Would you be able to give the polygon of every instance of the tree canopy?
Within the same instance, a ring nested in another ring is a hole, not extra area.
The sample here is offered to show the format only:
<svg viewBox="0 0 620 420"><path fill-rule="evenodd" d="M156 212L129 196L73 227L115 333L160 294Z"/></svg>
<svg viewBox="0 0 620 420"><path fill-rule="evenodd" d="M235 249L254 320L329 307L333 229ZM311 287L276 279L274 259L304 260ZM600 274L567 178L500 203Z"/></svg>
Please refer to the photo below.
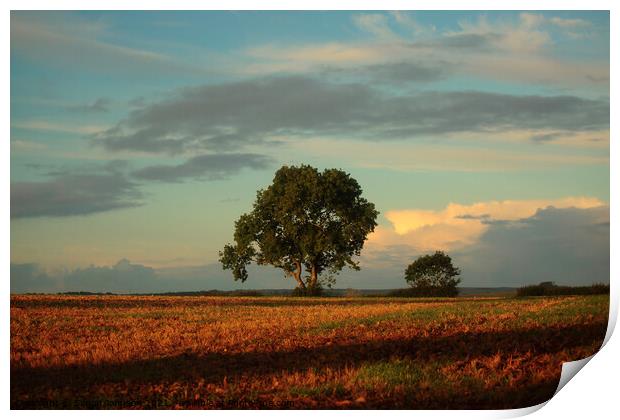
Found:
<svg viewBox="0 0 620 420"><path fill-rule="evenodd" d="M359 271L359 263L353 260L354 256L358 256L369 233L373 232L376 225L377 212L374 205L362 197L362 190L357 181L344 171L336 169L326 169L322 172L308 165L284 166L277 171L270 186L258 191L252 211L239 217L235 224L234 243L226 245L220 253L220 261L225 269L231 269L235 280L245 281L248 277L247 266L252 262L262 265L272 265L281 269L296 280L298 290L303 294L312 294L320 288L319 275L326 270L335 274L346 266ZM303 268L308 275L303 276Z"/></svg>
<svg viewBox="0 0 620 420"><path fill-rule="evenodd" d="M453 265L451 257L441 251L437 251L433 254L421 256L408 266L405 271L405 279L413 289L414 294L418 296L454 296L458 295L458 291L457 286L460 282L460 278L456 277L460 275L460 269Z"/></svg>

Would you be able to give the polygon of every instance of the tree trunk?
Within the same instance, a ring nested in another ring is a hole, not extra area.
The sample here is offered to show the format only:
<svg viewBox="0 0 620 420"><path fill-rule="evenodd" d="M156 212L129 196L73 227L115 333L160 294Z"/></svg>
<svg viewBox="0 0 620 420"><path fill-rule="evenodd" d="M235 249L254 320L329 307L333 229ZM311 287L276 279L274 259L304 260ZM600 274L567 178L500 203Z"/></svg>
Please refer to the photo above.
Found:
<svg viewBox="0 0 620 420"><path fill-rule="evenodd" d="M302 277L302 266L300 262L299 261L295 261L296 269L296 271L292 273L294 278L297 282L300 289L304 290L306 289L306 285L303 280Z"/></svg>
<svg viewBox="0 0 620 420"><path fill-rule="evenodd" d="M310 279L308 285L309 289L314 289L317 287L318 279L317 269L315 264L312 264L311 268Z"/></svg>

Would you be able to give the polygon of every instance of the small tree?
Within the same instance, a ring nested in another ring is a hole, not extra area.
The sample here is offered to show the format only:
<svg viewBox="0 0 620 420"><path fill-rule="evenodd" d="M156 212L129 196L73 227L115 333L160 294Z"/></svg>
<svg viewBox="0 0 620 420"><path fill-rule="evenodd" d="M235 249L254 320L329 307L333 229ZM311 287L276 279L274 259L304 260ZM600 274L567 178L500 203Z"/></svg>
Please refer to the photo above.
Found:
<svg viewBox="0 0 620 420"><path fill-rule="evenodd" d="M450 256L441 251L436 251L434 254L421 256L408 266L405 272L405 278L407 282L412 287L412 291L415 296L442 296L451 297L459 295L457 287L461 279L456 277L460 275L460 269L454 266Z"/></svg>
<svg viewBox="0 0 620 420"><path fill-rule="evenodd" d="M263 190L259 190L252 211L241 216L235 223L234 244L227 244L220 253L220 261L225 269L231 269L235 280L245 281L247 277L247 266L253 261L260 265L271 265L283 269L286 275L294 278L297 284L296 294L301 295L319 294L321 287L318 276L326 270L335 275L346 266L359 271L359 265L352 258L359 255L368 234L375 230L377 213L374 205L361 196L362 191L356 180L341 170L327 169L322 172L308 165L296 166L284 166L276 172L272 185ZM327 283L333 283L333 276L327 276ZM308 273L304 278L302 268Z"/></svg>

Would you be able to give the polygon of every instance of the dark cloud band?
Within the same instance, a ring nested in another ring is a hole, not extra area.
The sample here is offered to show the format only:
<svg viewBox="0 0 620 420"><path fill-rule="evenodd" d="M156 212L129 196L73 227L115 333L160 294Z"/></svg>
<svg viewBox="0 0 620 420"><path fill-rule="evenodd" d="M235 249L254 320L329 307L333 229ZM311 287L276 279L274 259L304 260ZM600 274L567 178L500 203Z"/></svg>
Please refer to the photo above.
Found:
<svg viewBox="0 0 620 420"><path fill-rule="evenodd" d="M173 182L179 182L189 179L205 179L209 180L218 179L225 179L245 168L256 169L265 169L271 164L272 160L268 157L263 155L255 154L232 153L230 154L212 154L196 156L179 165L163 165L149 166L133 172L132 175L139 179L150 181Z"/></svg>
<svg viewBox="0 0 620 420"><path fill-rule="evenodd" d="M472 91L446 92L423 92L412 94L394 95L362 83L333 83L305 77L277 77L182 89L172 98L136 109L114 127L95 136L93 142L111 151L136 151L173 154L190 151L234 151L248 145L269 143L275 137L298 136L345 135L368 140L413 139L419 136L434 136L460 132L501 131L509 129L539 129L577 131L609 128L609 103L607 99L594 100L571 96L514 95ZM403 77L412 69L404 67L374 69L395 77Z"/></svg>
<svg viewBox="0 0 620 420"><path fill-rule="evenodd" d="M142 195L135 184L129 180L121 173L107 173L103 174L69 174L59 175L45 181L35 182L15 182L11 184L11 218L41 217L46 216L56 217L92 214L116 209L140 206Z"/></svg>

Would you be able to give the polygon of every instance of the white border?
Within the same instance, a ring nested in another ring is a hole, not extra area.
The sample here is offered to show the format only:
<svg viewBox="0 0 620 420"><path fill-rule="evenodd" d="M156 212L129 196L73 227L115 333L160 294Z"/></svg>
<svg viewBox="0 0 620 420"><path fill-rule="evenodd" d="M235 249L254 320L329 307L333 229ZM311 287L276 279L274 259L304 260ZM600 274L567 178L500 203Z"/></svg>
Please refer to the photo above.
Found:
<svg viewBox="0 0 620 420"><path fill-rule="evenodd" d="M394 1L342 0L337 2L317 1L310 2L232 0L214 3L180 0L172 2L139 0L130 1L116 0L83 2L75 0L39 1L9 1L4 2L6 10L2 20L4 68L5 92L10 92L10 10L62 9L67 10L128 10L155 9L159 10L196 9L230 10L237 9L255 10L259 9L274 10L491 10L611 10L611 110L610 119L612 138L615 137L616 116L613 98L617 97L618 90L613 70L618 68L614 40L618 39L618 3L610 0L568 1L537 0L503 1L478 0ZM618 337L609 336L617 319L619 291L614 279L612 283L612 293L608 342L578 375L577 379L570 382L540 410L535 412L531 418L549 419L554 418L610 418L618 412L616 404L617 395L616 388L619 369L615 356L620 348ZM1 286L8 304L10 263L10 224L9 202L10 158L10 95L6 95L2 105L5 133L3 163L2 168L5 179L1 186L6 203L2 208L4 241L2 245L5 257L4 264L4 279ZM138 418L172 416L194 417L207 415L211 418L251 417L277 419L289 417L309 418L316 415L313 411L279 412L272 411L242 412L231 411L195 412L116 412L115 416ZM499 418L520 416L539 408L502 411L392 411L384 414L391 417L408 419L412 416L426 418ZM9 410L9 354L10 350L9 305L3 307L4 321L1 326L6 352L2 362L2 400L4 409ZM611 194L610 201L613 222L611 226L611 278L618 279L618 265L612 256L618 255L618 232L614 215L618 206L617 195ZM15 411L10 414L17 418L48 416L65 419L83 417L83 412L40 412ZM618 147L614 138L611 142L611 189L617 191L618 171L615 166L618 154ZM355 411L346 414L374 420L383 413L374 411ZM107 417L110 413L103 411L94 411L87 414L95 418ZM322 411L320 415L331 417L336 412Z"/></svg>
<svg viewBox="0 0 620 420"><path fill-rule="evenodd" d="M470 0L466 2L459 0L419 0L415 1L397 0L388 0L380 2L369 0L341 0L337 2L321 0L309 1L272 0L268 1L244 0L230 0L226 2L208 2L192 0L179 0L172 2L168 2L160 0L95 0L87 2L76 0L58 0L54 1L34 0L9 0L4 2L9 10L191 10L371 10L525 10L613 10L614 0L592 0L588 1L578 0L528 0L516 1Z"/></svg>

